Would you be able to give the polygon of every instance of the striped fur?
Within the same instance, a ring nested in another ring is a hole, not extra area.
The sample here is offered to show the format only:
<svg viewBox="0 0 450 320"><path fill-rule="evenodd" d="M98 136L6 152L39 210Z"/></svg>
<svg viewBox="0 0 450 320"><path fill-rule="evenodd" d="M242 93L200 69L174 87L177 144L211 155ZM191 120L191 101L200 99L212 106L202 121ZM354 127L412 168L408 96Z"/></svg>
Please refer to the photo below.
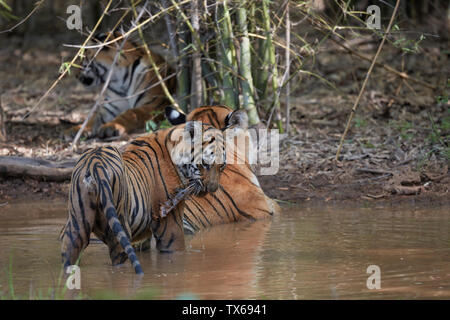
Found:
<svg viewBox="0 0 450 320"><path fill-rule="evenodd" d="M104 99L106 103L101 106L88 123L84 133L88 137L96 136L103 138L122 135L145 127L146 121L151 120L159 121L163 119L163 110L169 103L160 84L156 85L158 81L145 52L131 41L126 41L114 68L111 80L106 90ZM78 78L86 87L95 87L105 82L108 72L112 65L116 52L115 45L103 47L97 54L97 49L86 49L86 57L83 61L83 69ZM151 52L153 60L158 67L164 80L171 72L170 68L161 56ZM79 125L65 131L65 139L71 139L79 131ZM173 76L165 82L170 91L176 87ZM96 43L105 41L106 35L99 35Z"/></svg>
<svg viewBox="0 0 450 320"><path fill-rule="evenodd" d="M214 225L239 221L252 221L267 218L280 211L278 204L273 200L266 196L263 191L256 176L247 160L246 159L245 164L238 164L228 163L221 176L221 182L218 191L213 194L209 194L202 198L196 197L192 197L186 201L186 207L183 221L184 227L186 232L194 233L198 230ZM217 128L225 128L235 124L235 123L248 121L245 112L241 110L235 111L225 106L217 105L215 106L205 106L197 108L186 116L169 107L166 110L166 118L172 123L181 123L185 121L199 121L210 124ZM245 124L240 123L240 127L246 128Z"/></svg>
<svg viewBox="0 0 450 320"><path fill-rule="evenodd" d="M113 265L122 264L128 257L137 273L142 273L142 269L131 244L155 236L157 249L164 252L184 249L184 236L183 227L184 201L182 201L165 217L160 217L160 207L179 188L195 182L202 187L198 189L200 198L208 192L215 192L219 187L219 176L224 166L224 161L218 161L219 157L224 154L222 131L207 125L200 125L202 151L198 164L187 164L183 159L187 151L192 154L193 143L181 138L181 134L188 132L192 137L194 130L193 121L181 125L139 137L128 144L123 154L113 146L104 146L86 151L79 159L72 174L68 205L69 215L68 220L61 233L63 263L65 267L75 264L80 254L87 247L92 232L109 247L110 257ZM188 166L194 167L187 171Z"/></svg>

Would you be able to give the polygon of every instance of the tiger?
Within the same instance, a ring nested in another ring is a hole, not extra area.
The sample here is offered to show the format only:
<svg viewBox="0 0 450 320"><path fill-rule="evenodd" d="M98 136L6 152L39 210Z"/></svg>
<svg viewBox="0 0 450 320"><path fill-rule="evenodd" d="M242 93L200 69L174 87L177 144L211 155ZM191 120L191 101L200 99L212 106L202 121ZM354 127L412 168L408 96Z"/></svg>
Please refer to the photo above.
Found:
<svg viewBox="0 0 450 320"><path fill-rule="evenodd" d="M170 104L144 50L132 41L126 40L115 64L108 87L106 89L103 103L88 122L83 134L87 138L91 137L106 138L117 136L123 136L139 129L144 129L147 121L152 120L159 122L164 119L164 107ZM98 53L96 48L85 49L85 57L82 63L82 69L77 78L85 87L93 88L105 83L108 73L112 66L116 52L115 45L111 44L102 48ZM175 87L175 80L172 67L159 55L151 51L152 57L169 91L173 91ZM108 38L108 34L103 33L94 36L95 44L101 43L106 40L110 41L120 36L117 32ZM80 129L81 125L75 125L64 132L64 138L68 140L72 139Z"/></svg>
<svg viewBox="0 0 450 320"><path fill-rule="evenodd" d="M269 218L281 211L279 205L265 194L261 187L252 167L247 158L244 163L228 163L222 174L218 191L213 194L208 194L202 198L194 196L187 199L185 203L185 213L183 221L185 233L194 234L198 231L214 225L242 221L252 221ZM233 110L225 105L200 106L186 115L169 105L165 109L166 118L172 125L177 125L191 121L200 121L211 125L220 130L232 126L237 126L243 130L248 128L248 116L244 110Z"/></svg>
<svg viewBox="0 0 450 320"><path fill-rule="evenodd" d="M160 213L160 206L164 203L182 186L190 185L195 187L194 195L200 199L210 193L214 193L220 188L219 178L225 167L226 147L222 138L228 129L222 130L200 122L190 121L182 124L138 137L131 141L122 152L118 148L106 145L88 150L80 157L72 173L68 204L69 217L60 235L62 242L61 252L64 268L76 263L82 251L88 246L92 232L109 247L110 258L113 265L122 264L128 258L137 274L143 274L142 268L134 250L133 245L143 240L147 240L153 236L156 241L156 248L161 252L171 252L185 249L183 225L184 201L179 202L177 206L164 217ZM193 135L200 125L201 141L197 135ZM202 148L198 151L194 146L200 143ZM189 134L187 138L183 138L183 134ZM236 124L233 130L238 129Z"/></svg>

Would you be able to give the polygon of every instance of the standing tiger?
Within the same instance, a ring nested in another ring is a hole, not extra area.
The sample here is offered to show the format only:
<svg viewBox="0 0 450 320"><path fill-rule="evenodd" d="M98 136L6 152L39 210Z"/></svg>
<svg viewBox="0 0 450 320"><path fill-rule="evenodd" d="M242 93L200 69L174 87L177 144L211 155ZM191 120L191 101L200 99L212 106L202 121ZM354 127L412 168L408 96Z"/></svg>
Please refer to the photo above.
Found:
<svg viewBox="0 0 450 320"><path fill-rule="evenodd" d="M213 194L208 194L202 198L194 196L187 199L185 204L186 208L183 223L186 232L192 233L209 226L225 223L240 221L252 221L267 218L280 211L278 204L273 200L265 195L246 157L245 163L231 163L227 160L227 165L222 174L219 190ZM166 107L165 111L167 120L175 125L191 121L202 121L220 129L236 126L247 129L248 125L248 118L246 112L239 110L234 111L229 107L218 105L200 107L185 115L170 107Z"/></svg>
<svg viewBox="0 0 450 320"><path fill-rule="evenodd" d="M225 165L225 148L223 136L229 128L223 131L199 122L185 122L187 123L142 136L130 142L123 153L113 146L98 147L87 151L80 157L73 171L69 196L69 218L61 233L63 263L65 267L75 264L82 250L88 245L91 231L108 246L112 265L121 264L129 257L136 273L142 273L142 269L131 244L155 236L157 249L161 251L183 250L185 245L183 227L184 201L182 201L165 217L160 216L160 206L167 201L178 188L188 185L194 185L199 198L220 188L219 183L219 176ZM199 124L201 136L194 134L197 129ZM179 138L188 133L190 138ZM199 152L196 148L199 143L202 147Z"/></svg>
<svg viewBox="0 0 450 320"><path fill-rule="evenodd" d="M87 125L83 134L87 137L97 136L103 138L114 136L120 136L138 129L144 129L146 121L151 120L159 121L163 119L164 107L170 104L167 99L144 50L131 41L126 41L114 67L110 82L105 92L105 102L93 116ZM86 49L83 61L83 68L77 79L87 87L96 87L105 82L108 72L112 66L116 52L114 45L103 47L99 52L95 49ZM171 70L169 66L161 56L152 52L151 55L163 79L167 78ZM72 139L76 134L82 125L77 125L65 131L65 139ZM95 36L96 44L103 42L107 39L106 33ZM175 87L174 77L164 82L170 91ZM120 36L116 32L115 37ZM110 37L108 41L114 38Z"/></svg>

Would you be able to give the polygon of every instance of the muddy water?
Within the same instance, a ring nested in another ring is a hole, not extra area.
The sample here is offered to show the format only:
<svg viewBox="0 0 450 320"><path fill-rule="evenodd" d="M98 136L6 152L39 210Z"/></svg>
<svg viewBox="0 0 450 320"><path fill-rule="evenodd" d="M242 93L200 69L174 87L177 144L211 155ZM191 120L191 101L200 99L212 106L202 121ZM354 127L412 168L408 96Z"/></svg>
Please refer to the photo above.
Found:
<svg viewBox="0 0 450 320"><path fill-rule="evenodd" d="M286 208L283 213L272 220L215 227L186 239L187 251L174 254L159 254L154 250L138 254L146 276L139 280L135 276L129 263L119 267L111 267L106 245L92 242L83 256L81 267L81 293L86 297L138 298L151 291L150 297L168 299L185 297L207 299L379 299L450 298L450 207L420 208L404 207L384 208L338 208L334 207L306 208ZM60 244L57 239L60 230L66 219L66 204L62 202L11 203L0 208L0 292L5 296L8 292L8 280L12 279L15 294L24 297L55 287L60 271ZM381 289L368 290L366 282L369 276L366 272L369 265L377 265L380 269ZM12 277L8 277L10 258L12 262Z"/></svg>

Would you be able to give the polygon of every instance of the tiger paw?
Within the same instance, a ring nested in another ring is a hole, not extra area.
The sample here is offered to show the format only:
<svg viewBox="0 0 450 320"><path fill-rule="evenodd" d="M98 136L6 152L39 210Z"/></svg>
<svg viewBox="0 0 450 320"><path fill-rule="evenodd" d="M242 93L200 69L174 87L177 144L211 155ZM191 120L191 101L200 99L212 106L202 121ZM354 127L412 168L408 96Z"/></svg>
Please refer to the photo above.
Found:
<svg viewBox="0 0 450 320"><path fill-rule="evenodd" d="M127 132L125 127L118 123L110 122L109 123L103 124L100 128L98 133L98 137L101 138L105 138L121 136L125 135Z"/></svg>
<svg viewBox="0 0 450 320"><path fill-rule="evenodd" d="M76 125L64 131L64 139L67 141L71 141L74 139L78 132L81 127L81 125ZM91 128L86 127L82 133L81 136L81 138L85 138L86 139L92 136L93 133Z"/></svg>

